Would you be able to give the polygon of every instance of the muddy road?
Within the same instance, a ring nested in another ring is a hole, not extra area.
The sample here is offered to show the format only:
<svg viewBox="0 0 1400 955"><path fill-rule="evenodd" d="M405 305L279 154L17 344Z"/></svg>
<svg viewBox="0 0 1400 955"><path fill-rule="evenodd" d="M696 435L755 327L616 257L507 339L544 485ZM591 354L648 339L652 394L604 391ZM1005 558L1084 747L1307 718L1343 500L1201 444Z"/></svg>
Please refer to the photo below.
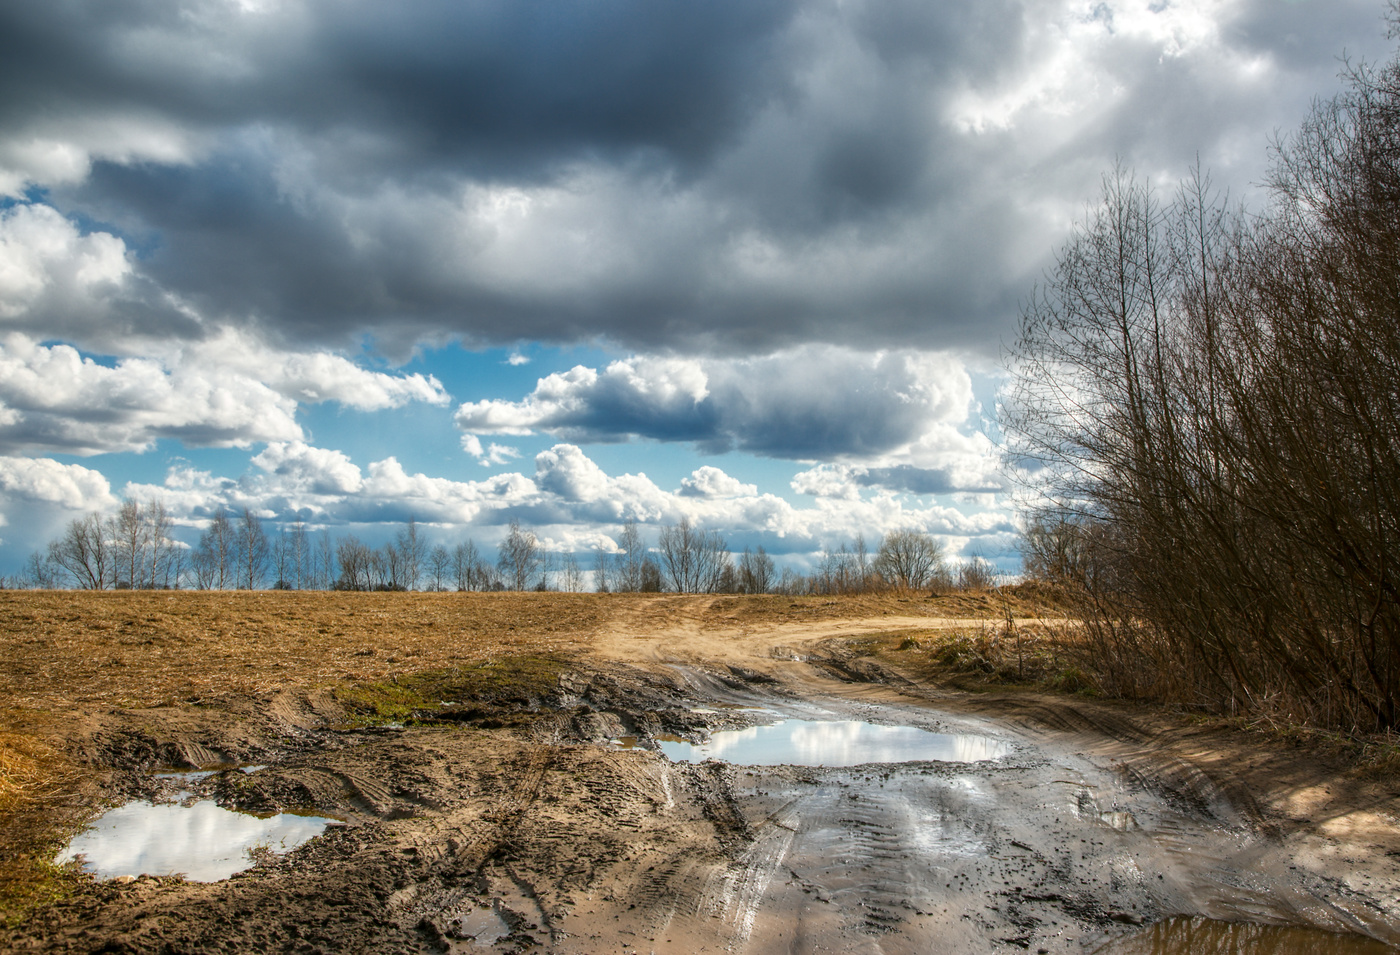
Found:
<svg viewBox="0 0 1400 955"><path fill-rule="evenodd" d="M953 618L881 616L791 620L716 619L710 602L675 599L663 605L624 604L536 690L436 701L430 723L367 725L343 695L297 687L214 706L91 708L74 720L67 741L100 767L105 799L217 805L265 815L292 810L330 819L324 833L288 851L264 846L246 870L216 883L139 874L87 882L4 935L7 950L95 952L953 952L1386 951L1400 944L1400 799L1391 783L1341 774L1325 761L1147 711L1027 692L967 694L917 681L890 659L853 652L852 641L874 633L967 625ZM876 740L894 726L943 747L894 761ZM206 768L204 773L152 773L158 765Z"/></svg>

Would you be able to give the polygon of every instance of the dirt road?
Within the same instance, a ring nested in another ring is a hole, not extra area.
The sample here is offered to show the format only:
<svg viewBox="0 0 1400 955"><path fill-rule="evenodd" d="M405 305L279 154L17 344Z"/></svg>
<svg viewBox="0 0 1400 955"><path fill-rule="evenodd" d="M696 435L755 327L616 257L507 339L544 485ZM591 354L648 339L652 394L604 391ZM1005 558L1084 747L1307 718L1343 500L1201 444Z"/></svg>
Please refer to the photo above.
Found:
<svg viewBox="0 0 1400 955"><path fill-rule="evenodd" d="M436 700L432 725L367 725L354 696L310 685L220 697L216 705L80 706L59 738L97 769L106 798L213 798L232 809L313 811L342 821L321 836L219 883L156 878L86 883L4 936L8 951L143 952L773 952L1080 951L1118 944L1175 915L1352 932L1354 952L1400 942L1400 802L1392 782L1342 774L1327 761L1165 714L1025 691L969 694L917 682L885 658L855 655L850 643L878 633L984 625L893 602L759 614L739 600L661 598L613 602L586 634L553 638L566 651L542 689L493 691L475 699ZM815 765L751 766L670 761L655 750L660 740L690 740L782 719L810 720ZM997 759L839 765L843 727L857 720L993 741ZM202 776L157 778L148 770L161 763L260 765Z"/></svg>

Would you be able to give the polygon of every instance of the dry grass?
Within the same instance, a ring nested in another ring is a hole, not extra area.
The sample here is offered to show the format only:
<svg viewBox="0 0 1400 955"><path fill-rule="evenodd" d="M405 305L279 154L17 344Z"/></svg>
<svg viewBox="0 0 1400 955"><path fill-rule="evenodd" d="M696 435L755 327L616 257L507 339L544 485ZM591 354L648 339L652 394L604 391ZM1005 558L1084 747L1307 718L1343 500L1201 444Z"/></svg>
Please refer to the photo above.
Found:
<svg viewBox="0 0 1400 955"><path fill-rule="evenodd" d="M10 705L54 713L72 705L93 703L130 707L209 702L229 694L257 694L289 686L316 687L352 680L379 680L398 671L448 667L501 654L574 652L586 648L593 633L612 615L607 596L556 594L293 593L187 592L176 593L0 592L0 697Z"/></svg>
<svg viewBox="0 0 1400 955"><path fill-rule="evenodd" d="M663 627L679 598L663 595L252 592L0 592L0 705L51 714L84 704L130 707L213 702L229 695L262 695L280 688L329 686L351 681L379 681L397 673L449 668L498 656L546 654L565 657L587 651L602 628L624 616L633 627L653 617ZM922 594L883 594L837 597L720 596L700 601L700 625L710 627L876 616L880 614L999 617L1003 599L996 595L959 594L930 598Z"/></svg>
<svg viewBox="0 0 1400 955"><path fill-rule="evenodd" d="M61 751L64 715L95 706L129 708L205 703L278 690L351 684L370 687L400 673L441 670L529 653L571 654L583 649L610 612L606 602L590 595L273 593L14 592L0 592L0 923L18 920L35 905L63 895L76 877L55 868L50 861L93 803L93 778Z"/></svg>
<svg viewBox="0 0 1400 955"><path fill-rule="evenodd" d="M965 688L1019 684L1074 693L1098 694L1100 689L1090 670L1084 666L1084 647L1071 628L1047 623L1021 624L1012 627L990 621L978 626L947 630L909 630L882 634L869 650L903 669L929 679L946 680Z"/></svg>
<svg viewBox="0 0 1400 955"><path fill-rule="evenodd" d="M809 622L889 615L940 618L981 618L998 621L1009 610L1016 617L1061 617L1064 613L1047 595L1044 588L1018 584L992 591L956 591L934 594L923 591L891 591L876 593L794 597L777 595L731 596L715 597L709 612L709 625L716 627L738 625Z"/></svg>
<svg viewBox="0 0 1400 955"><path fill-rule="evenodd" d="M266 696L278 690L336 687L345 703L372 718L402 718L425 700L460 699L464 694L531 693L589 648L611 623L666 628L680 608L706 628L892 615L999 615L985 597L929 598L920 593L845 597L736 597L690 598L662 595L251 592L142 592L0 591L0 921L15 921L38 902L60 896L76 879L49 862L96 798L92 772L74 764L62 750L64 716L106 707L126 709L200 704L217 707L221 701Z"/></svg>
<svg viewBox="0 0 1400 955"><path fill-rule="evenodd" d="M1126 702L1107 691L1093 665L1093 650L1078 628L1055 621L1011 627L990 620L977 626L952 629L908 629L867 636L848 643L861 654L874 656L907 674L935 683L975 692L1020 688L1033 693L1047 691L1122 703ZM1170 714L1195 726L1210 726L1241 739L1255 738L1261 746L1278 746L1298 750L1332 763L1357 779L1392 782L1400 778L1400 733L1343 733L1259 715L1231 717L1155 703L1152 707L1160 716Z"/></svg>
<svg viewBox="0 0 1400 955"><path fill-rule="evenodd" d="M315 687L355 680L381 680L395 672L449 667L498 655L586 652L595 634L620 614L654 613L661 624L674 597L662 595L251 592L0 592L0 698L7 706L53 712L81 703L139 707L184 702L210 702L228 694L258 694L288 686ZM1003 598L986 594L922 595L883 594L834 597L714 597L702 616L702 625L716 627L895 614L899 615L999 617ZM1036 609L1013 599L1018 615Z"/></svg>

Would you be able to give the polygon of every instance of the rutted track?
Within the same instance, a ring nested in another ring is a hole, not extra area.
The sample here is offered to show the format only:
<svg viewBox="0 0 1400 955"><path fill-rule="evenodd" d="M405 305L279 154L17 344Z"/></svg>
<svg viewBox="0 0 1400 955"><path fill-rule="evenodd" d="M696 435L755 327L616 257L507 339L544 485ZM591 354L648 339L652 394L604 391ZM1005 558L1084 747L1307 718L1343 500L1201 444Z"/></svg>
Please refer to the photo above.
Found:
<svg viewBox="0 0 1400 955"><path fill-rule="evenodd" d="M925 952L933 942L947 951L1078 951L1174 913L1311 925L1400 943L1400 842L1394 793L1314 821L1325 779L1258 769L1236 777L1197 751L1201 744L1102 706L1031 696L1008 701L934 691L842 652L843 638L903 623L890 617L771 626L715 625L703 602L674 599L661 614L639 614L610 628L548 698L518 703L516 718L465 719L454 725L369 730L349 727L328 698L287 693L256 716L111 711L84 744L115 768L160 752L214 752L272 764L256 774L220 773L193 786L231 806L260 810L311 808L343 817L347 825L223 883L203 885L162 878L93 885L6 936L11 950L166 952L251 951L398 952ZM988 762L875 764L843 768L671 764L647 748L647 739L773 719L777 715L814 719L860 719L1000 737L1013 743L1012 755ZM156 782L132 771L113 776L112 793L149 794ZM608 742L636 736L634 749Z"/></svg>

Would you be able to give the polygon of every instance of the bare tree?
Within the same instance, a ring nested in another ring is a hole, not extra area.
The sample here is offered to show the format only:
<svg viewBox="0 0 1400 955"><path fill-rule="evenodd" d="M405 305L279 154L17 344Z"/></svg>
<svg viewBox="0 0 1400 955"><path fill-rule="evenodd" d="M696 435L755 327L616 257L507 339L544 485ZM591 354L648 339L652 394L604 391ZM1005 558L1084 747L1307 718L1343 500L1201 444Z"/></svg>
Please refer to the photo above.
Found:
<svg viewBox="0 0 1400 955"><path fill-rule="evenodd" d="M195 571L202 589L225 589L235 581L235 567L237 550L235 529L222 505L215 513L209 525L201 535L195 557Z"/></svg>
<svg viewBox="0 0 1400 955"><path fill-rule="evenodd" d="M190 554L189 548L176 542L172 542L162 562L162 576L160 586L164 589L180 589L188 583L189 560Z"/></svg>
<svg viewBox="0 0 1400 955"><path fill-rule="evenodd" d="M805 589L805 579L790 567L785 565L774 588L776 593L793 596L803 593Z"/></svg>
<svg viewBox="0 0 1400 955"><path fill-rule="evenodd" d="M314 568L314 585L317 589L328 590L334 586L338 575L336 552L329 530L324 528L316 536L312 561Z"/></svg>
<svg viewBox="0 0 1400 955"><path fill-rule="evenodd" d="M901 588L916 589L925 587L939 575L946 573L941 545L929 534L910 528L891 532L882 538L874 563L874 570L893 586Z"/></svg>
<svg viewBox="0 0 1400 955"><path fill-rule="evenodd" d="M48 545L48 560L59 567L79 589L101 590L107 587L112 577L113 549L107 538L105 523L99 514L93 513L82 518L74 519L60 537Z"/></svg>
<svg viewBox="0 0 1400 955"><path fill-rule="evenodd" d="M637 592L643 589L644 582L643 567L647 557L646 552L639 529L634 519L628 519L623 525L617 544L623 553L615 560L614 582L613 589L622 592Z"/></svg>
<svg viewBox="0 0 1400 955"><path fill-rule="evenodd" d="M507 533L498 547L498 566L508 589L519 591L531 589L537 584L536 575L542 572L545 564L543 552L533 531L522 529L517 519L512 519Z"/></svg>
<svg viewBox="0 0 1400 955"><path fill-rule="evenodd" d="M367 548L368 552L365 566L368 574L368 584L366 589L374 591L381 591L391 588L390 567L386 556L394 550L392 546L378 548Z"/></svg>
<svg viewBox="0 0 1400 955"><path fill-rule="evenodd" d="M673 589L680 593L712 593L718 591L730 559L726 545L716 531L704 532L693 526L687 517L683 517L678 524L662 527L658 546L662 567Z"/></svg>
<svg viewBox="0 0 1400 955"><path fill-rule="evenodd" d="M973 555L959 565L957 572L957 587L964 591L984 591L993 589L997 583L997 574L995 566L985 559L977 555Z"/></svg>
<svg viewBox="0 0 1400 955"><path fill-rule="evenodd" d="M583 588L583 572L574 554L568 553L562 558L559 576L559 589L568 592L580 592Z"/></svg>
<svg viewBox="0 0 1400 955"><path fill-rule="evenodd" d="M248 507L244 507L235 527L235 550L237 557L238 583L241 588L249 590L259 589L264 585L269 554L269 543L261 521Z"/></svg>
<svg viewBox="0 0 1400 955"><path fill-rule="evenodd" d="M149 560L145 561L149 574L145 585L153 589L168 589L178 587L183 570L186 548L171 536L174 523L161 499L153 496L144 507L144 516L147 527L146 539L150 548Z"/></svg>
<svg viewBox="0 0 1400 955"><path fill-rule="evenodd" d="M871 573L870 559L866 541L863 533L857 533L854 541L852 570L854 578L855 589L862 592L868 589Z"/></svg>
<svg viewBox="0 0 1400 955"><path fill-rule="evenodd" d="M31 553L24 570L16 579L19 587L29 589L54 589L58 587L64 570L53 558L51 553L47 554L36 551Z"/></svg>
<svg viewBox="0 0 1400 955"><path fill-rule="evenodd" d="M740 585L744 593L761 594L769 592L775 582L775 565L772 559L760 544L755 553L746 547L740 559L739 568Z"/></svg>
<svg viewBox="0 0 1400 955"><path fill-rule="evenodd" d="M641 567L641 580L640 591L644 593L660 593L663 589L663 579L661 565L649 555L642 560Z"/></svg>
<svg viewBox="0 0 1400 955"><path fill-rule="evenodd" d="M1229 211L1197 169L1166 206L1122 169L1106 178L1103 199L1063 247L1044 285L1026 309L1012 363L1016 376L1003 424L1021 461L1031 463L1046 504L1032 519L1026 564L1075 594L1102 684L1115 693L1174 699L1224 712L1270 710L1288 719L1357 730L1400 726L1400 578L1390 556L1400 550L1400 315L1400 62L1352 72L1350 91L1318 105L1299 133L1278 143L1270 184L1274 202L1265 216L1247 217Z"/></svg>
<svg viewBox="0 0 1400 955"><path fill-rule="evenodd" d="M471 591L487 589L486 575L482 566L482 559L475 543L471 539L456 545L452 553L452 577L458 591Z"/></svg>
<svg viewBox="0 0 1400 955"><path fill-rule="evenodd" d="M314 587L311 555L304 522L299 517L292 526L290 547L291 583L296 590L306 589L309 585Z"/></svg>
<svg viewBox="0 0 1400 955"><path fill-rule="evenodd" d="M146 576L144 562L149 531L140 502L130 497L123 499L112 525L112 532L117 548L117 559L120 570L117 584L119 588L140 589Z"/></svg>
<svg viewBox="0 0 1400 955"><path fill-rule="evenodd" d="M444 545L438 544L428 553L427 562L428 575L432 582L432 590L440 592L446 589L444 584L448 581L452 565L452 555Z"/></svg>
<svg viewBox="0 0 1400 955"><path fill-rule="evenodd" d="M214 589L217 584L217 568L210 550L203 547L195 549L190 558L190 565L194 578L195 587L200 590Z"/></svg>
<svg viewBox="0 0 1400 955"><path fill-rule="evenodd" d="M339 540L336 546L336 561L340 572L335 585L337 589L359 591L370 590L372 586L371 559L372 549L354 535L347 535Z"/></svg>
<svg viewBox="0 0 1400 955"><path fill-rule="evenodd" d="M285 526L279 526L276 538L272 541L271 554L273 569L275 579L273 587L277 590L289 590L294 589L294 584L289 578L294 576L294 556L292 552L292 541L286 530Z"/></svg>
<svg viewBox="0 0 1400 955"><path fill-rule="evenodd" d="M594 591L598 593L606 593L610 591L610 582L613 581L612 556L607 552L600 549L595 554L593 585Z"/></svg>
<svg viewBox="0 0 1400 955"><path fill-rule="evenodd" d="M425 541L419 535L415 518L410 517L405 526L397 535L395 545L398 552L398 572L396 584L407 590L412 590L417 588L421 579L425 562L427 546Z"/></svg>
<svg viewBox="0 0 1400 955"><path fill-rule="evenodd" d="M378 553L382 569L382 586L389 590L408 590L407 582L409 577L409 554L395 542L389 542L379 549Z"/></svg>

